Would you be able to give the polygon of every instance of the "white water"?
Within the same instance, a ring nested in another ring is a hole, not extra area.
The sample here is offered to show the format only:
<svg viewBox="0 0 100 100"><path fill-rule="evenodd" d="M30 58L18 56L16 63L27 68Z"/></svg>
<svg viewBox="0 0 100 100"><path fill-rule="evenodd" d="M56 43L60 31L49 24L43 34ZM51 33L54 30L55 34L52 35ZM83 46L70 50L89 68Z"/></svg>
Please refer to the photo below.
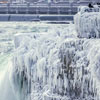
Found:
<svg viewBox="0 0 100 100"><path fill-rule="evenodd" d="M2 66L7 68L3 69L5 70L0 71L0 98L1 96L0 100L16 100L15 95L13 92L13 90L11 86L10 80L10 76L12 64L11 60L7 60L9 61L4 65ZM1 67L1 66L0 65L0 67Z"/></svg>

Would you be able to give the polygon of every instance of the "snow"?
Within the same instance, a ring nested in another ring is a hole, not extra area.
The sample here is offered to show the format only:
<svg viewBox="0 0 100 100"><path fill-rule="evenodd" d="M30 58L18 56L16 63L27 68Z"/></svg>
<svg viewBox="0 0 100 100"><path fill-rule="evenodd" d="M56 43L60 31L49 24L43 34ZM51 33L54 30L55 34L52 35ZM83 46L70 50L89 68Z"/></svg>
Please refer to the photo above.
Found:
<svg viewBox="0 0 100 100"><path fill-rule="evenodd" d="M33 33L35 34L28 33L24 33L18 34L16 35L14 40L15 44L16 51L14 57L13 63L14 67L13 72L14 70L14 75L16 71L18 72L20 79L24 80L24 78L26 78L26 82L24 82L25 86L23 86L23 89L25 88L25 91L27 91L29 93L33 91L39 91L39 92L42 91L43 87L50 85L48 86L52 88L53 83L54 84L57 85L57 80L56 82L57 74L57 67L60 63L60 61L59 56L58 58L60 44L62 43L63 39L74 37L76 37L76 33L70 29L69 30L69 26L65 29L69 32L73 32L70 34L69 34L65 31L62 32L62 29L59 28L59 31L58 28L55 32L55 28L53 28L47 32L45 33ZM37 85L35 84L39 84L39 86L40 90L35 90ZM18 78L18 77L16 74L14 77L14 80ZM40 98L38 97L34 98L32 95L33 99L37 100ZM53 81L50 81L52 76L53 77L54 77ZM24 72L24 77L20 74ZM28 94L24 94L26 95L22 97L26 97L27 95ZM55 70L55 73L51 72L54 70ZM30 88L32 88L32 91L30 91ZM74 24L70 25L73 26L73 25ZM27 84L27 89L26 87ZM73 30L73 27L72 28ZM68 34L65 34L66 33ZM52 75L53 74L55 75Z"/></svg>
<svg viewBox="0 0 100 100"><path fill-rule="evenodd" d="M74 20L75 25L78 35L78 37L85 38L100 38L100 14L99 10L100 12L99 8L95 7L94 9L90 9L87 7L81 7L80 9L79 7L79 12L75 15Z"/></svg>

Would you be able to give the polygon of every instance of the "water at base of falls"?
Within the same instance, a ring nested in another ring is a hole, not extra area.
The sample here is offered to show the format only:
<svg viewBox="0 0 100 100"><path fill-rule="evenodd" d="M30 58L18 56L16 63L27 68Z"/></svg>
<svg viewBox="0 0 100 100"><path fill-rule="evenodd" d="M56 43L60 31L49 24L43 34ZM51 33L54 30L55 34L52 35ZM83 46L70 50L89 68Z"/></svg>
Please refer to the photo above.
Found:
<svg viewBox="0 0 100 100"><path fill-rule="evenodd" d="M0 100L100 100L99 97L99 86L96 84L99 84L99 76L97 77L99 70L95 65L99 65L99 55L96 55L95 51L99 51L99 45L94 46L100 42L99 40L92 41L88 39L81 39L77 38L77 34L74 28L73 24L66 25L56 24L32 23L33 22L22 23L18 22L20 23L10 22L14 25L10 27L8 21L5 25L5 23L0 24L0 79ZM94 57L94 60L91 59Z"/></svg>
<svg viewBox="0 0 100 100"><path fill-rule="evenodd" d="M10 73L10 69L7 69L11 67L12 67L11 62L9 59L7 63L2 66L5 67L3 66L7 67L3 69L5 70L0 71L0 99L3 100L18 100L14 97L16 96L13 92L13 91L10 81L10 76L9 78Z"/></svg>

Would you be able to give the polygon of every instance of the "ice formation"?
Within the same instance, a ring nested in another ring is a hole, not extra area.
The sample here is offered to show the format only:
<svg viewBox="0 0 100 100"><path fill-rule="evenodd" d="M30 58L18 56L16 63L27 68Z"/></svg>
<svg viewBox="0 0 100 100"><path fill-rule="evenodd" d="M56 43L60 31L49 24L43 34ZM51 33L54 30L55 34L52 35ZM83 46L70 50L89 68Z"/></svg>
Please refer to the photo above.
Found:
<svg viewBox="0 0 100 100"><path fill-rule="evenodd" d="M31 59L32 51L34 56L34 53L33 49L31 51L31 53L29 53L27 54L25 58L25 67L24 64L24 58L21 58L24 56L19 56L20 54L23 55L23 54L26 50L27 53L29 49L27 49L28 45L28 41L32 40L33 41L29 42L30 46L30 48L38 49L39 48L39 44L37 48L35 43L39 43L41 43L46 37L48 42L48 40L47 36L50 36L51 40L53 40L52 37L54 37L58 34L59 37L60 35L63 39L67 37L75 37L74 25L70 25L73 27L70 29L68 28L71 26L67 25L51 25L53 26L47 24L37 23L33 24L35 23L16 23L12 26L10 28L9 23L2 23L5 25L1 25L0 30L1 32L0 37L0 41L2 42L0 45L1 50L0 59L0 100L19 100L32 99L30 98L34 95L38 94L37 93L35 94L32 92L33 93L30 97L31 90L30 73L30 69L31 64L29 64L28 60L29 58L27 58L29 54L29 56ZM13 51L13 42L12 42L14 34L16 34L15 39L15 53L11 51ZM40 59L38 64L36 65L41 66L39 65L45 64L45 58L41 59ZM6 60L10 57L11 57L12 53L15 55L13 61L13 65L12 62L10 60ZM34 60L33 66L36 60L34 59L37 59L37 54L35 54L36 56L33 57L33 62ZM39 95L41 98L42 91L46 90L46 85L44 89L44 90L40 91L39 94L41 95ZM39 84L37 83L36 82L35 88L37 88L38 88ZM6 43L9 48L5 48L5 45ZM67 31L72 34L65 34L66 32ZM19 34L20 31L23 34ZM47 33L52 35L46 35ZM46 50L46 46L44 42L44 44ZM10 48L11 50L9 51L8 49ZM16 33L18 30L18 36L17 33ZM23 50L21 49L19 48L23 48ZM39 54L41 55L41 51ZM21 66L23 63L23 67ZM37 34L35 33L36 31L37 33ZM8 43L9 41L10 43L10 44ZM41 77L41 75L38 76ZM31 24L30 26L28 25ZM41 38L39 37L42 36ZM4 49L1 48L3 47ZM40 68L43 66L39 67ZM9 28L9 32L8 30ZM56 28L56 32L55 30ZM17 55L18 52L18 56ZM17 57L17 61L16 59ZM26 32L28 33L25 33ZM9 62L11 63L8 63ZM39 74L39 71L38 72ZM2 72L4 73L1 73ZM35 76L34 77L35 79ZM33 88L33 85L32 86ZM37 84L37 87L36 86ZM38 99L38 96L37 97Z"/></svg>
<svg viewBox="0 0 100 100"><path fill-rule="evenodd" d="M63 27L61 28L52 27L52 28L43 32L26 33L22 33L15 35L14 44L15 42L15 50L14 55L12 61L12 66L10 70L11 71L10 76L10 80L11 84L10 84L13 90L13 93L16 94L16 99L19 100L100 100L100 66L100 47L99 43L100 43L99 37L100 31L99 17L99 12L92 12L90 9L82 7L84 8L80 8L80 12L78 13L80 16L76 15L75 18L75 26L72 24L65 26L68 28L64 29ZM74 26L76 28L76 32L74 28Z"/></svg>
<svg viewBox="0 0 100 100"><path fill-rule="evenodd" d="M96 6L92 9L87 8L89 7L79 7L79 12L75 15L74 19L75 25L78 35L78 37L85 38L100 38L100 8Z"/></svg>
<svg viewBox="0 0 100 100"><path fill-rule="evenodd" d="M32 98L33 100L41 100L39 98L43 98L43 96L41 96L40 94L42 93L42 95L43 95L44 92L45 92L45 88L48 90L51 87L52 88L52 85L53 83L50 82L52 75L52 66L54 66L55 67L56 74L55 75L57 74L57 65L60 64L60 61L59 61L60 59L58 59L59 47L62 42L61 41L63 41L63 39L73 37L74 36L75 37L75 32L73 33L73 35L71 34L69 36L68 34L65 34L65 32L61 32L61 30L58 31L53 30L51 32L48 32L49 33L31 34L31 33L25 33L19 34L15 36L15 43L16 52L15 52L15 55L13 60L13 66L14 66L12 76L15 76L12 78L14 83L14 84L17 82L15 80L20 80L20 82L16 83L22 87L22 93L24 93L22 99L24 99L24 100L28 98L31 99ZM34 95L39 92L39 94L40 96L34 96ZM29 96L31 92L31 98L29 98L30 96ZM55 59L57 59L55 62L53 62ZM69 30L70 32L71 30L68 29L67 31ZM43 94L42 91L44 91ZM56 82L56 80L54 80ZM49 87L48 89L47 87Z"/></svg>
<svg viewBox="0 0 100 100"><path fill-rule="evenodd" d="M55 31L55 27L51 32L41 33L37 33L33 34L29 33L21 34L15 36L15 45L16 51L13 60L13 73L12 73L14 85L13 87L15 87L15 82L18 90L18 86L20 86L19 89L21 88L20 92L21 96L21 100L25 100L29 99L34 100L82 100L90 100L94 99L95 100L99 100L100 98L100 88L98 84L100 84L100 79L99 74L100 70L99 65L99 54L100 48L99 44L100 40L95 38L94 36L95 39L84 37L88 39L86 39L77 37L75 30L74 31L70 31L66 30L66 32L63 32L63 31L59 29ZM15 81L18 80L20 81Z"/></svg>

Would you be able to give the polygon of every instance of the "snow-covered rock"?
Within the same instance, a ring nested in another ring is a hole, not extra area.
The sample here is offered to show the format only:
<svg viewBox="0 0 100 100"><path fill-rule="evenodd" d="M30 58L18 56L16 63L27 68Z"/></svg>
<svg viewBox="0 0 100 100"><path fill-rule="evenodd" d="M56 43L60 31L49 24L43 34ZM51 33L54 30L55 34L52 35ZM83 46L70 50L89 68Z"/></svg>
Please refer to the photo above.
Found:
<svg viewBox="0 0 100 100"><path fill-rule="evenodd" d="M75 25L77 33L78 33L78 37L85 38L100 38L100 13L98 9L100 8L93 8L98 11L94 11L94 10L91 12L87 11L90 9L87 7L81 7L81 10L75 15L74 20Z"/></svg>
<svg viewBox="0 0 100 100"><path fill-rule="evenodd" d="M90 13L91 12L99 12L100 10L99 6L97 5L93 5L93 8L89 8L88 6L79 6L78 8L78 12L80 12L82 14L86 12Z"/></svg>

